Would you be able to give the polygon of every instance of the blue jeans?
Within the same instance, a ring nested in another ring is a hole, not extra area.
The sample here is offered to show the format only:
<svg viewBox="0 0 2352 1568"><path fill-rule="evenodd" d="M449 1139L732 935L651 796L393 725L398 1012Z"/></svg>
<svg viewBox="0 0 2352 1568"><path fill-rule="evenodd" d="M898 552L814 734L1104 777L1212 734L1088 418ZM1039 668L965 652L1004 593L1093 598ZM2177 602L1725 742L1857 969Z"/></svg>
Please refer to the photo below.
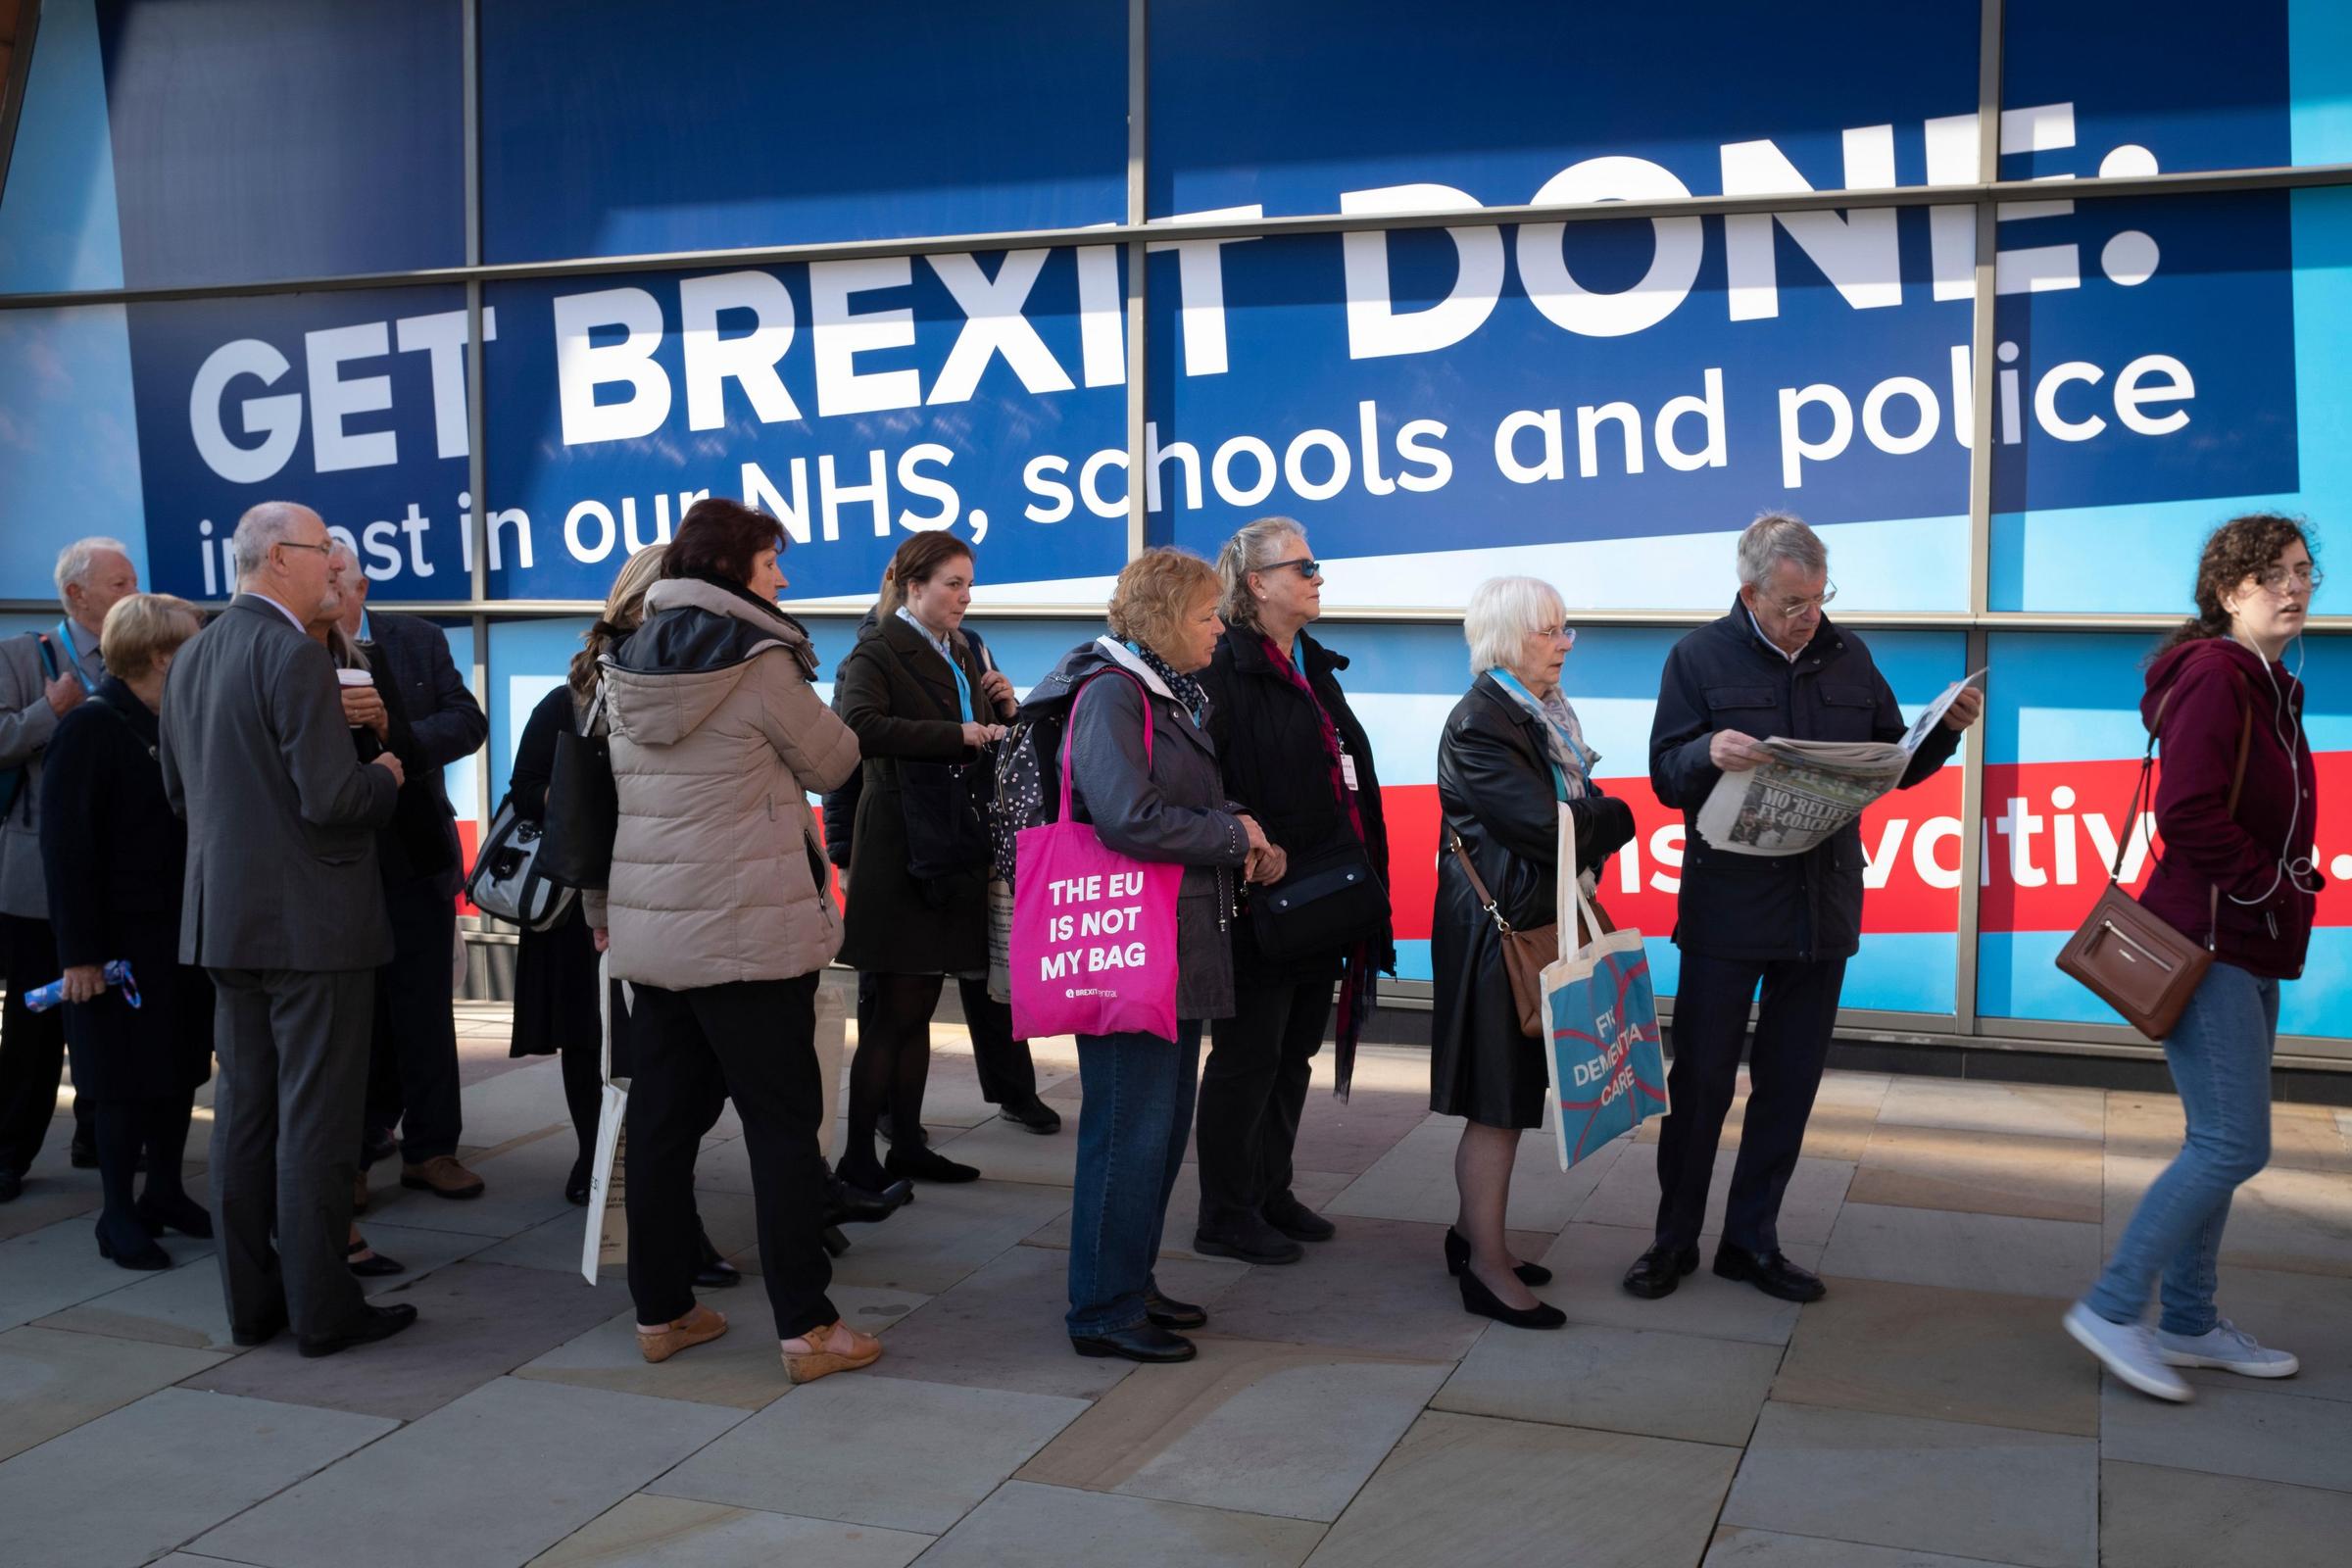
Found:
<svg viewBox="0 0 2352 1568"><path fill-rule="evenodd" d="M2193 996L2164 1049L2186 1117L2186 1136L2181 1152L2146 1193L2105 1270L2084 1299L2092 1310L2113 1323L2137 1323L2143 1314L2152 1282L2161 1277L2161 1328L2168 1333L2197 1337L2215 1328L2218 1255L2234 1190L2266 1167L2271 1152L2271 1070L2279 1005L2279 984L2217 960Z"/></svg>
<svg viewBox="0 0 2352 1568"><path fill-rule="evenodd" d="M1168 1201L1180 1173L1191 1131L1202 1025L1200 1020L1183 1020L1175 1042L1141 1033L1077 1037L1083 1100L1079 1120L1069 1273L1068 1333L1076 1338L1119 1332L1144 1323Z"/></svg>

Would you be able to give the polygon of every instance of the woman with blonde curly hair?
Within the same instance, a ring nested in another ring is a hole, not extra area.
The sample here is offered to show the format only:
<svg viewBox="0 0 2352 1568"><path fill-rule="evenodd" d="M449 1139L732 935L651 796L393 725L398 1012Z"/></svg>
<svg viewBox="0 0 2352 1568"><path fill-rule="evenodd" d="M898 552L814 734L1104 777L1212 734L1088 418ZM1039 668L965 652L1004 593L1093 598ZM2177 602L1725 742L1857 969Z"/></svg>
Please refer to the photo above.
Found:
<svg viewBox="0 0 2352 1568"><path fill-rule="evenodd" d="M1082 1092L1072 1221L1067 1329L1077 1353L1152 1362L1189 1361L1196 1348L1174 1330L1206 1322L1202 1308L1162 1296L1152 1275L1168 1200L1181 1169L1190 1132L1203 1021L1231 1014L1234 993L1229 927L1237 874L1266 882L1280 877L1284 859L1251 817L1228 811L1216 752L1206 726L1208 700L1199 681L1222 631L1219 577L1205 561L1163 547L1146 552L1120 572L1108 609L1109 633L1069 653L1021 710L1030 720L1067 716L1072 820L1091 822L1103 846L1126 857L1184 865L1177 909L1176 1039L1134 1033L1077 1037ZM1075 700L1089 684L1100 686L1083 705Z"/></svg>

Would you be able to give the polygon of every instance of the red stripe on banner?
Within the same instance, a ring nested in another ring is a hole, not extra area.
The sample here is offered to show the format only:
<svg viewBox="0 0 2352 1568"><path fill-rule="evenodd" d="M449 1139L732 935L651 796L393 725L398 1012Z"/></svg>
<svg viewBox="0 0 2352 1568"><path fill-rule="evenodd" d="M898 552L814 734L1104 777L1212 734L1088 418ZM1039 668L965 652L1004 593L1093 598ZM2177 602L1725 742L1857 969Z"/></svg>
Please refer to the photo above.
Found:
<svg viewBox="0 0 2352 1568"><path fill-rule="evenodd" d="M1987 932L2072 930L2102 891L2138 767L2136 760L1991 765L1985 768L1979 923ZM1863 929L1871 933L1948 933L1956 931L1962 840L1960 771L1949 766L1913 789L1894 792L1865 810L1861 823L1866 861ZM1600 894L1614 920L1662 936L1674 926L1685 834L1682 814L1658 804L1645 778L1603 779L1602 788L1630 802L1637 821L1637 836L1613 860L1602 879ZM1391 842L1391 883L1399 940L1427 939L1435 896L1440 815L1435 785L1389 787L1383 792ZM2352 809L2352 752L2318 755L2322 835L2315 858L2328 885L2319 901L2321 926L2352 925L2352 854L2340 870L2329 848L2329 824L2347 819L2331 806L2340 799ZM2126 884L2142 888L2151 865L2144 839L2127 849Z"/></svg>
<svg viewBox="0 0 2352 1568"><path fill-rule="evenodd" d="M480 833L479 824L472 819L461 817L455 823L461 843L461 877L468 873L474 864ZM462 885L457 897L457 913L462 916L479 915L480 910L470 903Z"/></svg>

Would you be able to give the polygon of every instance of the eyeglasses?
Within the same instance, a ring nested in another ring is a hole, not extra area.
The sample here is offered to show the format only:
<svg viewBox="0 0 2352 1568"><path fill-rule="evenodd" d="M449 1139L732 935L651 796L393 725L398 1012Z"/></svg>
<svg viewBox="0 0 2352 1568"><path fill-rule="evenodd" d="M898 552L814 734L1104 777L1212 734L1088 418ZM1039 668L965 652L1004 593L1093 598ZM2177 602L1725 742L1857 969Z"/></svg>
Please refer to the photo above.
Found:
<svg viewBox="0 0 2352 1568"><path fill-rule="evenodd" d="M1578 636L1577 627L1567 624L1563 624L1558 627L1538 632L1534 635L1542 637L1558 637L1564 640L1569 650L1573 650Z"/></svg>
<svg viewBox="0 0 2352 1568"><path fill-rule="evenodd" d="M283 540L275 542L277 547L291 550L316 551L323 557L331 557L335 547L333 541L318 544L306 544Z"/></svg>
<svg viewBox="0 0 2352 1568"><path fill-rule="evenodd" d="M1322 563L1310 557L1273 563L1256 569L1268 571L1286 568L1297 570L1302 579L1312 580L1322 576Z"/></svg>
<svg viewBox="0 0 2352 1568"><path fill-rule="evenodd" d="M1826 608L1837 596L1838 590L1834 582L1826 582L1824 592L1817 597L1782 600L1771 604L1769 608L1785 617L1794 618L1810 611L1818 611Z"/></svg>
<svg viewBox="0 0 2352 1568"><path fill-rule="evenodd" d="M2300 565L2291 569L2275 565L2253 575L2258 585L2272 595L2283 597L2294 591L2315 593L2325 580L2323 571L2315 565Z"/></svg>

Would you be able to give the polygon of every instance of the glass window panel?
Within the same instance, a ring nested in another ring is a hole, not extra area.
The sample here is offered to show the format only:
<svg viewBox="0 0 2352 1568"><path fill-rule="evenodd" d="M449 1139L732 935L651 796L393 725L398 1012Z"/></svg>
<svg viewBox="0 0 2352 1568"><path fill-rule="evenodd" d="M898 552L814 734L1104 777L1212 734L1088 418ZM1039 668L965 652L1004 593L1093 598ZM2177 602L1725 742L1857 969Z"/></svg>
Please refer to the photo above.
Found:
<svg viewBox="0 0 2352 1568"><path fill-rule="evenodd" d="M0 598L47 601L55 596L53 572L58 552L76 538L98 533L122 539L146 582L149 568L129 341L122 306L0 310Z"/></svg>
<svg viewBox="0 0 2352 1568"><path fill-rule="evenodd" d="M482 9L484 243L491 262L1069 226L1124 220L1126 168L1126 7L1115 0L1026 0L1020 7L948 6L890 0L857 6L669 5L657 16L623 0L487 0Z"/></svg>

